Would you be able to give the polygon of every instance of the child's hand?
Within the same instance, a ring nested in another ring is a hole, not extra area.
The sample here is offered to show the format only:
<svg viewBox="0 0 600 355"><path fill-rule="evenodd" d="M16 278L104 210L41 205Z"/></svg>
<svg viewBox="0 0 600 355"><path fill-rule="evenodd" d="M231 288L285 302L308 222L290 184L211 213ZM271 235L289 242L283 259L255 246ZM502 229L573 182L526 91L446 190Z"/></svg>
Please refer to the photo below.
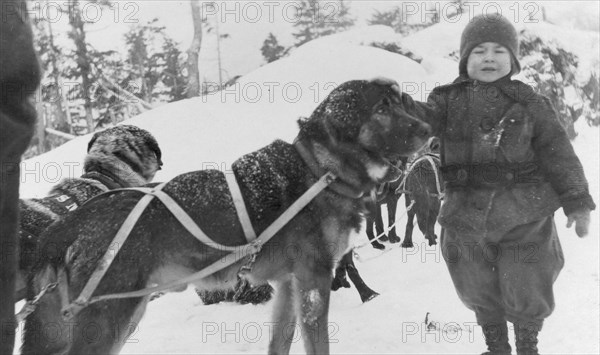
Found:
<svg viewBox="0 0 600 355"><path fill-rule="evenodd" d="M590 219L590 211L588 208L584 208L584 209L573 212L566 217L568 217L567 228L570 228L575 221L575 229L578 236L582 238L587 236L589 227Z"/></svg>
<svg viewBox="0 0 600 355"><path fill-rule="evenodd" d="M368 81L378 84L383 85L398 85L397 81L388 77L378 76L379 77L375 77Z"/></svg>
<svg viewBox="0 0 600 355"><path fill-rule="evenodd" d="M397 81L393 79L385 77L375 77L370 80L370 82L375 83L381 85L389 85L399 96L401 93L400 87Z"/></svg>

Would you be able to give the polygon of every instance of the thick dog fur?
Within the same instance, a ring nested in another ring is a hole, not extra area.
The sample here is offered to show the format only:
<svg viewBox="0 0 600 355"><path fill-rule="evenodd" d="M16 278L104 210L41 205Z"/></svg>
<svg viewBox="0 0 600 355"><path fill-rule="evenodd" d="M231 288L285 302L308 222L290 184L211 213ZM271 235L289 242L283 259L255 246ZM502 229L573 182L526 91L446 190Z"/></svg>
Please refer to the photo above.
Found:
<svg viewBox="0 0 600 355"><path fill-rule="evenodd" d="M139 186L149 183L162 164L160 148L154 137L148 132L140 128L130 125L121 125L95 133L88 144L87 154L84 161L84 175L79 178L68 178L63 180L51 189L49 196L41 199L20 199L19 204L20 209L19 256L19 273L17 283L17 298L21 299L25 297L26 276L33 266L41 251L37 249L40 243L39 238L43 231L71 210L76 209L89 199L99 194L115 188ZM51 244L46 242L46 247Z"/></svg>
<svg viewBox="0 0 600 355"><path fill-rule="evenodd" d="M269 353L289 353L293 335L289 333L289 325L295 321L299 324L307 353L329 353L327 326L330 289L333 268L347 250L350 231L360 229L362 200L344 196L327 187L263 247L246 278L252 284L270 283L275 287L272 336ZM307 119L300 120L299 140L306 146L321 167L337 175L341 183L356 191L367 192L386 179L398 177L390 169L388 159L411 154L424 143L430 133L430 127L407 113L397 85L382 82L350 81L336 88ZM226 254L203 244L189 234L159 201L153 200L141 216L94 294L134 291L155 283L160 284L187 276L218 260ZM119 352L134 322L143 314L148 297L105 301L89 305L67 324L60 317L61 301L60 292L52 292L42 299L37 309L27 318L22 354L103 354ZM39 264L31 287L38 287L55 278L57 270L64 269L68 277L68 293L71 300L77 297L129 212L142 196L140 192L125 191L96 198L49 228L46 239L77 237L65 258L62 253ZM246 204L253 227L259 235L318 179L292 145L279 140L259 150L241 157L232 166ZM172 180L163 188L215 242L227 245L245 245L245 239L222 171L208 170L186 173ZM232 265L194 284L200 289L234 288L240 268L250 257L245 257ZM62 327L62 338L45 339L43 329L49 324ZM98 331L92 336L82 331L93 326Z"/></svg>
<svg viewBox="0 0 600 355"><path fill-rule="evenodd" d="M414 216L417 217L420 230L428 241L430 246L436 244L437 237L434 232L435 225L441 204L438 194L444 191L437 191L434 168L427 160L415 161L424 155L431 155L439 173L439 162L440 142L438 137L431 137L425 146L412 156L413 165L405 179L406 206L409 207L414 199L414 205L407 213L407 219L405 237L401 247L413 247L412 237ZM396 213L397 203L403 192L395 193L404 179L402 178L395 181L383 184L383 188L366 216L367 235L373 247L377 249L385 249L385 246L375 239L373 232L374 224L378 236L385 232L382 218L381 209L385 203L388 210L388 226L394 225ZM351 287L350 283L346 277L347 274L355 286L362 301L367 302L380 294L368 287L360 275L353 260L351 251L342 258L336 269L332 287L334 291L342 287L347 288ZM395 225L380 240L396 243L402 240L396 235ZM400 161L402 166L406 166L408 159L403 157ZM443 183L439 186L443 189Z"/></svg>

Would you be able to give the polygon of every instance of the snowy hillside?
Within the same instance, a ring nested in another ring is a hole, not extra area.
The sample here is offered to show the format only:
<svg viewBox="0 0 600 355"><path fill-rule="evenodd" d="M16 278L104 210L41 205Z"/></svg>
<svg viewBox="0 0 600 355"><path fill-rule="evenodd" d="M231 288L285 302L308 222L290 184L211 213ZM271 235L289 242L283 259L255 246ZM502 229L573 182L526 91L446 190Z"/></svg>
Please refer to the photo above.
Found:
<svg viewBox="0 0 600 355"><path fill-rule="evenodd" d="M297 132L296 119L309 114L334 86L348 80L385 76L397 79L416 99L423 99L436 83L444 83L452 79L457 71L457 64L426 48L423 40L409 38L404 41L406 46L424 56L425 60L420 64L405 57L361 44L383 38L400 41L386 27L372 27L308 43L289 57L260 68L241 78L237 85L224 92L165 105L128 121L152 132L162 148L164 165L155 180L163 181L183 172L205 168L227 169L236 157L267 144L277 137L291 142ZM389 245L390 251L374 259L380 253L369 247L359 251L365 262L357 262L357 266L366 283L382 295L368 303L362 304L355 289L344 289L332 294L330 317L331 352L337 354L449 354L480 353L485 349L481 330L475 326L474 317L458 300L438 247L426 247L421 235L417 232L414 238L416 247L408 250ZM269 338L271 304L257 306L230 304L204 306L192 290L167 295L150 303L147 314L122 351L126 354L224 354L237 353L258 354L266 352ZM566 265L556 284L556 312L547 321L540 338L540 350L547 354L599 354L599 277L598 212L594 213L589 238L581 240L568 228L561 210L557 212L557 226L566 257ZM22 189L23 196L42 196L55 183L53 173L59 171L65 176L80 174L81 165L72 168L71 162L81 162L89 137L82 137L48 153L25 162ZM578 127L580 135L573 144L584 164L593 195L598 199L600 177L598 151L600 134L598 128ZM423 323L427 311L438 328L428 331ZM292 353L305 353L300 339L292 345ZM398 211L399 231L403 230L403 207ZM356 236L356 243L363 243L367 237L362 233ZM457 29L452 35L458 47Z"/></svg>
<svg viewBox="0 0 600 355"><path fill-rule="evenodd" d="M260 48L270 32L275 34L284 46L291 46L294 42L293 33L295 20L294 6L285 5L294 1L288 0L284 2L265 1L239 2L237 6L235 1L217 2L216 11L206 10L212 25L219 19L221 33L230 35L220 43L223 77L227 80L237 75L244 75L264 64L264 59L260 52ZM154 18L158 18L160 24L165 26L167 33L181 44L180 49L185 50L189 47L193 34L189 3L184 1L157 0L141 2L139 6L134 2L126 2L119 6L112 6L98 22L93 24L89 36L91 42L101 50L123 50L123 44L114 38L120 38L130 25L136 23L143 24ZM539 20L544 12L550 22L565 28L596 31L600 30L599 5L598 1L570 1L502 2L484 1L478 2L470 2L470 8L475 12L484 9L501 9L503 14L512 18L519 17L522 21L532 12L532 20ZM350 4L351 14L357 21L357 27L364 27L376 10L387 11L394 7L401 6L401 1L377 0L345 0ZM216 36L214 32L204 35L199 65L203 77L212 82L218 82L218 60ZM413 2L407 1L405 7L412 15L419 22L427 6L438 4L443 15L451 13L450 0ZM432 43L443 44L437 40Z"/></svg>

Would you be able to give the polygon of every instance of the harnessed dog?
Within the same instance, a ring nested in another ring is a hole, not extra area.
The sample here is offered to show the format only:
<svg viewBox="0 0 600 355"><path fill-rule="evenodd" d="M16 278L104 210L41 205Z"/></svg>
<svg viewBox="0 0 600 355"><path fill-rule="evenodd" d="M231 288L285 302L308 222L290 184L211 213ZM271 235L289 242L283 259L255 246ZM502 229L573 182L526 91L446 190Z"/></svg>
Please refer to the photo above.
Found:
<svg viewBox="0 0 600 355"><path fill-rule="evenodd" d="M49 196L42 198L23 199L19 200L20 215L19 248L19 269L17 287L17 300L25 298L27 276L42 253L47 251L38 249L41 235L50 225L68 213L77 209L85 202L93 197L110 190L119 188L144 185L150 182L162 165L160 149L156 140L149 132L132 125L119 125L94 134L89 142L83 168L84 174L78 178L68 178L63 180L51 189Z"/></svg>
<svg viewBox="0 0 600 355"><path fill-rule="evenodd" d="M398 178L399 173L388 160L411 154L423 144L430 131L429 126L415 118L405 109L408 99L393 82L377 80L347 82L334 89L309 118L299 120L300 131L294 145L277 141L255 152L243 156L232 165L233 175L211 170L183 174L168 182L143 191L117 191L95 198L49 229L47 235L77 234L77 239L66 252L51 256L39 264L30 288L33 297L50 281L59 280L59 292L51 292L42 297L36 310L27 318L22 353L118 353L129 333L125 325L142 315L150 292L167 290L189 282L202 289L233 288L239 273L253 284L272 283L275 289L273 333L269 348L269 353L288 353L294 336L288 332L290 323L299 322L307 353L329 353L327 327L330 288L333 268L348 249L350 231L359 229L364 204L361 197L383 181ZM105 331L94 342L77 332L53 341L44 341L41 330L50 322L63 328L74 322L82 327L93 323ZM285 252L291 247L298 251L298 257L290 258ZM171 212L179 209L187 212L176 216ZM112 260L110 267L101 260Z"/></svg>

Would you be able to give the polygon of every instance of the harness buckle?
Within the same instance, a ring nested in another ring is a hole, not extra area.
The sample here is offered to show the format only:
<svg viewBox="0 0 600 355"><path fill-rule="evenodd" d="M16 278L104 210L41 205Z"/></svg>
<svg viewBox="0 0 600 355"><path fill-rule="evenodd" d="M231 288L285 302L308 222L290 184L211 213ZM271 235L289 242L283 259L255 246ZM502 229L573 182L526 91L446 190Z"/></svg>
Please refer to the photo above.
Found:
<svg viewBox="0 0 600 355"><path fill-rule="evenodd" d="M46 293L51 292L57 287L58 283L57 282L53 282L46 285L32 300L26 301L25 305L22 307L21 311L18 312L15 317L18 323L22 322L25 318L35 310L37 305L41 299Z"/></svg>
<svg viewBox="0 0 600 355"><path fill-rule="evenodd" d="M250 243L249 242L249 246L252 250L252 254L250 256L249 260L242 266L241 266L239 271L238 272L238 277L242 277L246 274L252 271L252 267L256 260L257 255L261 251L262 247L262 241L259 239L257 239Z"/></svg>
<svg viewBox="0 0 600 355"><path fill-rule="evenodd" d="M89 302L85 300L81 300L79 299L74 301L66 306L62 308L61 313L63 320L68 321L69 321L76 315L84 308L88 306Z"/></svg>
<svg viewBox="0 0 600 355"><path fill-rule="evenodd" d="M329 184L333 183L336 179L337 177L334 175L330 173L327 173L325 181L328 185Z"/></svg>

